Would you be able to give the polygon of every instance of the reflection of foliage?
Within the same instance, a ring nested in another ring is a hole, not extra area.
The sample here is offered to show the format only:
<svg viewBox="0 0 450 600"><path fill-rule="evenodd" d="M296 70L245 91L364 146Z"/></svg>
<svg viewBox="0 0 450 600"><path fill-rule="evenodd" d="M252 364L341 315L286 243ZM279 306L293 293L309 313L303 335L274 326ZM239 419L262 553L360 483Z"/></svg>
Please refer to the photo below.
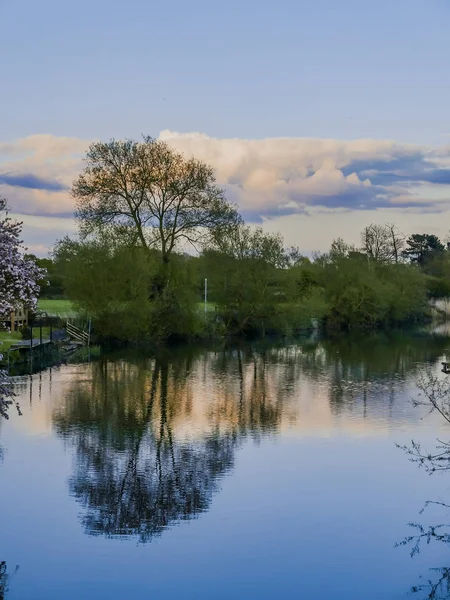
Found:
<svg viewBox="0 0 450 600"><path fill-rule="evenodd" d="M447 336L413 335L398 331L376 332L355 333L351 335L336 335L323 341L328 362L340 366L339 372L342 378L349 374L356 378L372 377L379 379L386 379L394 375L403 376L417 368L417 363L428 361L435 361L445 350L448 344Z"/></svg>
<svg viewBox="0 0 450 600"><path fill-rule="evenodd" d="M257 442L264 436L276 434L282 427L295 423L299 413L299 384L305 372L314 385L323 385L324 397L328 394L332 413L347 404L363 408L359 402L381 404L388 388L392 396L398 381L403 382L406 370L415 368L416 361L427 359L440 349L440 342L430 343L415 354L415 360L402 358L402 352L408 355L410 345L403 338L388 346L382 337L374 354L374 343L355 358L352 350L338 354L332 341L305 340L299 343L225 345L216 352L189 348L171 353L161 352L156 359L128 355L109 361L105 358L86 367L87 378L76 378L66 393L63 404L55 408L53 419L56 430L75 450L75 468L70 483L70 491L83 507L83 523L88 534L116 536L130 535L146 542L176 521L193 518L208 508L222 476L233 467L235 450L242 441L249 438ZM401 376L384 372L384 384L371 385L391 353L400 353ZM335 392L338 387L340 391L339 401Z"/></svg>
<svg viewBox="0 0 450 600"><path fill-rule="evenodd" d="M435 568L429 569L439 575L437 581L433 581L429 578L425 584L418 585L411 588L411 594L419 593L423 592L427 595L423 597L428 600L447 600L450 596L450 568L443 567L445 568Z"/></svg>
<svg viewBox="0 0 450 600"><path fill-rule="evenodd" d="M95 369L91 387L77 388L68 401L63 413L55 416L55 423L60 434L76 445L76 471L70 482L71 491L87 510L83 522L88 533L107 536L134 535L144 542L159 534L168 525L181 519L189 519L208 508L213 494L217 490L219 477L232 467L236 437L231 433L221 435L216 432L204 439L179 442L173 437L172 422L183 401L184 383L174 368L169 371L168 361L155 361L151 372L126 365L121 369L114 363L111 373L106 363Z"/></svg>
<svg viewBox="0 0 450 600"><path fill-rule="evenodd" d="M128 452L126 463L118 473L117 455L99 454L97 448L80 447L76 472L71 481L71 491L88 511L83 521L87 532L94 535L116 536L121 535L137 535L142 542L150 540L172 522L192 518L197 514L208 509L212 495L217 488L217 478L233 465L233 438L209 440L204 445L173 445L169 437L155 441L143 436L141 444Z"/></svg>
<svg viewBox="0 0 450 600"><path fill-rule="evenodd" d="M7 580L6 567L6 562L1 560L0 565L0 600L3 600L5 596L7 590L6 585Z"/></svg>
<svg viewBox="0 0 450 600"><path fill-rule="evenodd" d="M418 386L420 393L418 398L413 401L414 406L424 406L429 409L429 413L436 412L450 425L450 381L447 379L441 379L429 373L427 373L419 379ZM430 453L423 450L419 441L412 440L411 446L398 446L406 452L412 462L415 462L422 466L430 473L438 471L446 470L450 468L450 442L438 440L434 453Z"/></svg>
<svg viewBox="0 0 450 600"><path fill-rule="evenodd" d="M91 376L85 380L77 380L66 396L64 404L55 411L53 421L58 433L76 449L76 468L70 483L71 492L85 508L83 522L88 534L113 536L136 535L143 542L162 532L165 527L181 519L189 519L208 508L222 476L233 466L235 447L248 436L255 440L279 427L283 412L285 378L296 364L293 360L287 370L268 358L264 351L255 351L248 347L228 350L219 353L205 352L194 359L192 353L181 355L161 355L155 360L141 358L134 361L100 361L89 366ZM219 386L209 387L211 372L220 373ZM198 388L193 386L193 379L205 391L198 396Z"/></svg>
<svg viewBox="0 0 450 600"><path fill-rule="evenodd" d="M420 391L418 398L413 401L415 407L421 406L429 409L429 413L436 412L450 425L450 380L437 377L428 372L421 377L418 382L418 387ZM430 474L450 469L450 442L438 440L434 453L428 453L422 450L420 442L413 440L410 446L397 446L406 452L411 461L426 469ZM414 534L406 537L397 546L411 545L411 558L419 553L423 543L429 544L434 541L450 544L450 525L446 523L426 526L420 523L409 523L410 527L415 530ZM430 570L438 574L437 580L428 579L426 583L411 587L411 593L426 593L423 597L429 600L438 600L450 597L450 567L441 567ZM427 501L421 515L429 505L435 505L443 508L450 509L450 505L443 502Z"/></svg>
<svg viewBox="0 0 450 600"><path fill-rule="evenodd" d="M442 542L446 544L450 544L450 525L446 524L433 525L425 526L419 523L409 523L410 527L415 530L415 534L406 537L396 546L411 546L411 558L419 554L423 543L429 544L433 541ZM450 567L440 567L429 570L439 576L433 579L427 579L426 582L418 585L412 586L411 593L416 594L426 594L421 597L427 600L433 600L448 599L450 591ZM446 508L450 508L450 505L440 502L428 501L420 513L422 514L427 506L432 505L437 505Z"/></svg>
<svg viewBox="0 0 450 600"><path fill-rule="evenodd" d="M442 524L425 527L419 523L409 523L409 526L417 532L415 535L408 536L396 546L401 546L412 545L411 558L420 552L421 543L425 541L428 545L432 541L438 541L446 543L450 543L450 525ZM450 508L450 505L441 502L427 501L424 508L421 512L421 515L427 506L432 505L438 505L446 508Z"/></svg>
<svg viewBox="0 0 450 600"><path fill-rule="evenodd" d="M18 566L17 565L14 572L12 575L8 575L7 570L7 565L5 561L0 561L0 600L4 600L6 594L9 590L9 582L13 576L18 570Z"/></svg>

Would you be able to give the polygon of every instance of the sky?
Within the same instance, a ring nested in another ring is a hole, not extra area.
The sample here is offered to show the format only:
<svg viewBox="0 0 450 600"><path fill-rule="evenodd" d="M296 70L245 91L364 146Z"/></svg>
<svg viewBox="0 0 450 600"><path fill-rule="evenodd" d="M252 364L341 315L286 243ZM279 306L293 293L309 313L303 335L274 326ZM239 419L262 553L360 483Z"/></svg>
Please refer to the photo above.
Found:
<svg viewBox="0 0 450 600"><path fill-rule="evenodd" d="M304 252L325 251L336 236L358 244L361 228L370 223L394 222L406 234L425 232L446 236L450 228L450 82L448 61L450 54L450 0L313 0L279 1L230 0L225 3L195 0L153 3L147 1L81 0L71 3L49 0L0 0L0 195L8 198L13 214L24 222L24 241L31 251L44 256L58 238L75 233L69 187L82 168L82 157L92 141L148 135L164 139L187 155L194 155L212 165L230 200L237 203L247 221L283 234L287 245L298 245Z"/></svg>

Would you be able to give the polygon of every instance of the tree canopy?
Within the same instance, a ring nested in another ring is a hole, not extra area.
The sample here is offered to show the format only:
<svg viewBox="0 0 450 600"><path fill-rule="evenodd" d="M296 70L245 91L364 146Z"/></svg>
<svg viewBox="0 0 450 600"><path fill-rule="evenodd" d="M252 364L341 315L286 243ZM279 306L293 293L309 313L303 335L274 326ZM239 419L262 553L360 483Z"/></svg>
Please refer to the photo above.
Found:
<svg viewBox="0 0 450 600"><path fill-rule="evenodd" d="M450 254L436 236L429 234L412 234L405 243L405 237L394 224L369 224L361 233L361 246L351 245L341 238L334 240L328 252L308 258L296 247L286 248L282 237L245 223L216 182L213 169L195 158L186 158L164 142L145 136L142 141L124 140L93 143L87 154L84 169L72 186L80 229L79 240L64 240L56 247L54 276L60 277L70 298L93 317L97 331L126 341L165 340L221 333L246 335L273 332L293 333L319 321L338 328L367 327L416 322L430 315L429 298L441 297L449 292ZM208 318L200 308L205 278L208 282L208 300L216 306ZM186 253L190 245L198 252Z"/></svg>
<svg viewBox="0 0 450 600"><path fill-rule="evenodd" d="M159 251L163 262L167 263L174 250L181 244L190 244L196 247L204 241L208 232L238 219L236 208L226 201L223 190L216 185L213 169L195 158L187 159L164 142L145 136L141 142L129 140L92 143L86 157L84 171L73 184L72 194L76 201L76 215L84 235L112 225L127 232L146 249L155 248Z"/></svg>
<svg viewBox="0 0 450 600"><path fill-rule="evenodd" d="M412 262L423 266L434 254L443 252L446 249L437 236L433 234L414 234L408 238L406 242L406 247L402 254L406 258Z"/></svg>

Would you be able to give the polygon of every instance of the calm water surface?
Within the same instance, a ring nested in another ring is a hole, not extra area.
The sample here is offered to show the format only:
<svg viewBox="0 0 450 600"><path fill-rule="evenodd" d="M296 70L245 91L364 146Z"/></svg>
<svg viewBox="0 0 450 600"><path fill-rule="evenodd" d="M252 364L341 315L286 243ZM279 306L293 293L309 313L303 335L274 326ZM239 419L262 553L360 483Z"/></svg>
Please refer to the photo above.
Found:
<svg viewBox="0 0 450 600"><path fill-rule="evenodd" d="M408 547L393 547L409 533L408 522L446 519L440 509L418 515L425 501L450 499L450 474L430 477L413 465L395 445L415 438L432 449L436 437L450 437L443 422L411 404L418 376L428 368L438 373L442 358L450 347L450 338L399 335L345 337L337 341L313 339L290 345L255 345L209 350L190 348L152 358L127 354L105 357L89 364L68 365L16 380L23 414L0 423L0 561L6 561L8 600L113 599L231 599L236 598L403 599L415 584L437 578L433 568L450 566L449 547L433 542L412 559ZM425 590L412 597L430 598Z"/></svg>

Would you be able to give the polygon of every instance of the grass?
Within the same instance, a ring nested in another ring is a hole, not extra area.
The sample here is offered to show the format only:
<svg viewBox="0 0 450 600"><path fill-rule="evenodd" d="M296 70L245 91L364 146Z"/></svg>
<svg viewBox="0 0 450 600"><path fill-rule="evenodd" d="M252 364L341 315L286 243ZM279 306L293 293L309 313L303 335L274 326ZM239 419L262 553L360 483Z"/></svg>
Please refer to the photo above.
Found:
<svg viewBox="0 0 450 600"><path fill-rule="evenodd" d="M63 300L43 299L38 300L38 309L45 312L50 316L70 317L78 315L73 303L69 300Z"/></svg>
<svg viewBox="0 0 450 600"><path fill-rule="evenodd" d="M20 332L11 332L9 333L5 331L0 331L0 354L5 353L12 345L18 341L22 340L22 336Z"/></svg>
<svg viewBox="0 0 450 600"><path fill-rule="evenodd" d="M215 310L216 303L214 302L207 302L206 305L206 311L207 313L214 312ZM204 301L202 302L198 302L197 304L197 308L199 312L204 312L205 310L205 305Z"/></svg>
<svg viewBox="0 0 450 600"><path fill-rule="evenodd" d="M22 335L20 331L8 332L4 331L0 331L0 354L6 351L13 345L18 341L23 341ZM42 327L42 339L50 339L50 327ZM33 339L40 339L40 329L36 326L33 330Z"/></svg>
<svg viewBox="0 0 450 600"><path fill-rule="evenodd" d="M50 316L73 317L78 314L72 302L68 300L39 299L38 304L38 309L45 312ZM212 302L207 302L207 313L214 312L216 303ZM198 312L204 312L205 309L204 302L197 302Z"/></svg>

